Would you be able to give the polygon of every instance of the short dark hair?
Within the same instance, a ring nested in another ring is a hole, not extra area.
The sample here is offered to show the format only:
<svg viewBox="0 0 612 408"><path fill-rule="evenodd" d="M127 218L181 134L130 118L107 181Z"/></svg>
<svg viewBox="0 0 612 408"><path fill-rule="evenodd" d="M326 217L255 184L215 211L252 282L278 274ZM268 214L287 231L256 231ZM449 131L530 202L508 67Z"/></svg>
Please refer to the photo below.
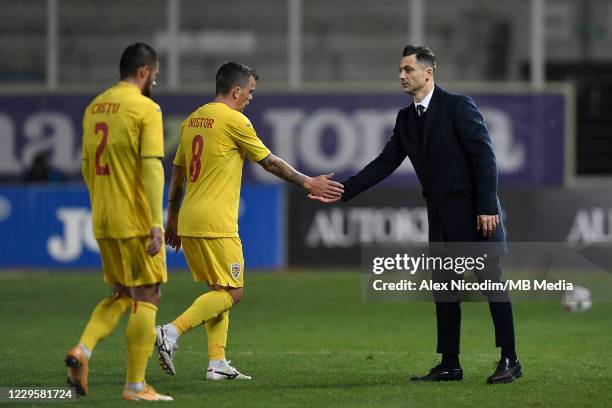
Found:
<svg viewBox="0 0 612 408"><path fill-rule="evenodd" d="M216 95L226 95L236 86L246 86L248 80L251 76L256 80L260 79L255 70L245 65L230 61L222 65L218 70L216 74Z"/></svg>
<svg viewBox="0 0 612 408"><path fill-rule="evenodd" d="M158 61L158 56L154 49L148 45L143 43L135 43L130 45L124 50L120 60L120 75L121 79L136 75L139 69L144 66L153 67Z"/></svg>
<svg viewBox="0 0 612 408"><path fill-rule="evenodd" d="M436 62L435 55L432 50L427 47L423 46L408 45L403 49L402 57L406 57L412 55L416 55L417 62L423 65L436 69Z"/></svg>

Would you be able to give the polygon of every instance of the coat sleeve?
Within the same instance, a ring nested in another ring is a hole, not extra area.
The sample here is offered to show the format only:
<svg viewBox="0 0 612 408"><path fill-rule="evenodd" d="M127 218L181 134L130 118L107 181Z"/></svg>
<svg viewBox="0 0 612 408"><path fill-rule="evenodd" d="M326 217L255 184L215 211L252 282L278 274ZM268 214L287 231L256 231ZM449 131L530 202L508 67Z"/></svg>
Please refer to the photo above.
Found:
<svg viewBox="0 0 612 408"><path fill-rule="evenodd" d="M468 97L462 97L456 106L454 118L454 123L458 133L460 143L466 153L473 172L472 178L476 188L477 198L477 215L494 215L498 213L497 200L497 192L498 178L495 155L492 143L482 115L473 100Z"/></svg>
<svg viewBox="0 0 612 408"><path fill-rule="evenodd" d="M396 120L395 126L391 137L380 154L359 172L343 182L344 188L344 192L342 198L343 201L347 201L364 191L375 185L390 175L395 169L401 165L407 154L399 138L400 118L402 111L400 111Z"/></svg>

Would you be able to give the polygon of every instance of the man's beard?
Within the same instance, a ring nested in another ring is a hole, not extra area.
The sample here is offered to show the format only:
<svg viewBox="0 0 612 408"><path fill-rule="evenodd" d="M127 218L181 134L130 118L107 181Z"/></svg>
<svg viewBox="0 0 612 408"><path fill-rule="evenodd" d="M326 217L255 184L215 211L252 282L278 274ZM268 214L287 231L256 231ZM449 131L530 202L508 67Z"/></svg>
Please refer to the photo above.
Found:
<svg viewBox="0 0 612 408"><path fill-rule="evenodd" d="M155 82L151 80L151 79L150 75L146 82L144 88L142 92L143 95L152 99L152 91L151 93L152 88L155 84Z"/></svg>

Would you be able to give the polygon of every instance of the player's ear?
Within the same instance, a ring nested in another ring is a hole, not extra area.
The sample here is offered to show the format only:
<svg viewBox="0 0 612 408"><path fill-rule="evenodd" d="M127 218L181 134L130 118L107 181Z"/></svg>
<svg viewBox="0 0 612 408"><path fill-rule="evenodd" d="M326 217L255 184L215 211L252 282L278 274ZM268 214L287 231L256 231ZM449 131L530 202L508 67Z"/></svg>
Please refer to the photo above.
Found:
<svg viewBox="0 0 612 408"><path fill-rule="evenodd" d="M144 65L138 69L137 73L137 77L143 79L148 77L149 73L149 67L146 65Z"/></svg>
<svg viewBox="0 0 612 408"><path fill-rule="evenodd" d="M231 92L234 99L238 99L239 94L240 90L240 88L241 87L237 86L233 88Z"/></svg>

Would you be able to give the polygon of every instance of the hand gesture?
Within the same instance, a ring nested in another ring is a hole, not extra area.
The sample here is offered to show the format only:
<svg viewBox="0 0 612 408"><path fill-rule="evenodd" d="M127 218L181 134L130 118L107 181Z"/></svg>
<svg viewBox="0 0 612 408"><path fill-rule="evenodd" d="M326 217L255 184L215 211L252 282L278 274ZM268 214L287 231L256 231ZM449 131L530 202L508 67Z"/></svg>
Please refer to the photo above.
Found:
<svg viewBox="0 0 612 408"><path fill-rule="evenodd" d="M181 240L177 233L178 229L177 224L178 226L178 220L176 216L168 215L168 218L165 230L166 230L166 236L165 240L166 244L175 249L175 253L179 251L181 246Z"/></svg>
<svg viewBox="0 0 612 408"><path fill-rule="evenodd" d="M341 183L331 180L334 173L331 173L307 179L304 183L304 187L309 191L308 198L326 203L338 201L341 197L344 191L343 186Z"/></svg>
<svg viewBox="0 0 612 408"><path fill-rule="evenodd" d="M478 231L482 229L483 237L489 238L496 232L497 226L500 223L498 215L477 215L477 220L476 227Z"/></svg>
<svg viewBox="0 0 612 408"><path fill-rule="evenodd" d="M339 196L335 198L328 198L320 196L317 196L312 194L308 194L308 198L315 201L319 201L325 203L333 203L339 200L340 200L341 196Z"/></svg>
<svg viewBox="0 0 612 408"><path fill-rule="evenodd" d="M161 227L152 227L150 230L150 241L147 247L147 252L150 256L154 256L160 251L163 244L163 233Z"/></svg>

